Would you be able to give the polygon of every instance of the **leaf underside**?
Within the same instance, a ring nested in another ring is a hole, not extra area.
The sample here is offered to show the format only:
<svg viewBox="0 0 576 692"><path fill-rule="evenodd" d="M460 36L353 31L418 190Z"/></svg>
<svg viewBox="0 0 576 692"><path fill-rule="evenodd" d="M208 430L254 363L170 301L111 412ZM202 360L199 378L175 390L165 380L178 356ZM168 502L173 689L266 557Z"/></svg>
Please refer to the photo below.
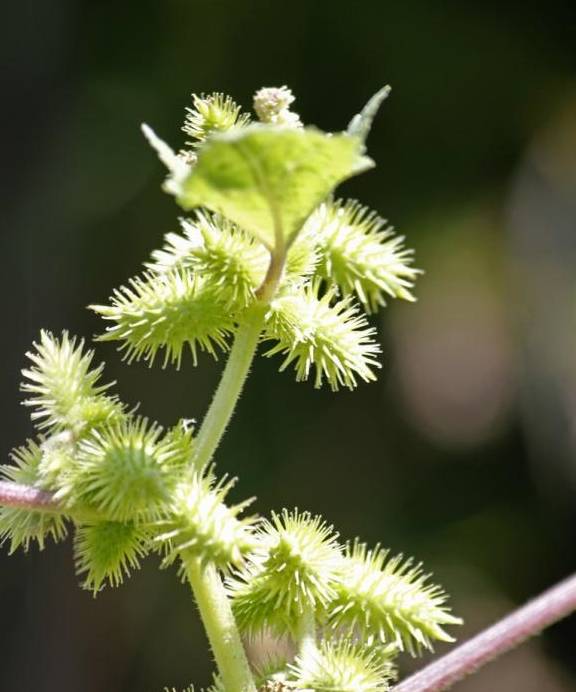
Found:
<svg viewBox="0 0 576 692"><path fill-rule="evenodd" d="M329 194L338 183L356 173L361 144L359 138L345 134L328 135L312 128L296 129L264 125L253 125L230 133L214 136L201 150L196 166L183 182L178 200L179 204L186 209L202 206L218 212L237 223L272 250L279 245L286 247L293 241L308 216Z"/></svg>

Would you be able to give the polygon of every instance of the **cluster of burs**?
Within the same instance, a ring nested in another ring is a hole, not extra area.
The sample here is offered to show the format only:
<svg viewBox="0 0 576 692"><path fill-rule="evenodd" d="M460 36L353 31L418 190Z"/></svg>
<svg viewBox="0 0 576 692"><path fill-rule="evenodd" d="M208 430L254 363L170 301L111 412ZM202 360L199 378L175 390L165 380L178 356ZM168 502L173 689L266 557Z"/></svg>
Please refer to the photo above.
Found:
<svg viewBox="0 0 576 692"><path fill-rule="evenodd" d="M247 637L272 636L299 643L286 658L260 662L254 674L259 689L334 690L354 692L386 690L395 678L395 659L402 651L417 655L437 640L450 640L443 626L460 622L447 609L445 592L428 581L420 566L357 541L342 544L333 528L309 512L283 510L267 520L243 515L247 502L235 506L225 501L232 482L217 477L212 460L196 452L196 432L187 420L165 430L120 401L100 379L103 369L92 365L93 355L79 339L43 332L30 354L22 385L39 437L13 452L13 463L2 468L4 479L45 492L54 501L39 509L0 508L0 533L13 550L64 538L73 529L75 562L85 588L96 594L106 585L118 586L149 552L158 555L162 565L185 565L192 560L221 573L238 627ZM114 291L107 306L91 306L109 325L99 340L117 341L126 359L179 367L187 349L194 364L200 352L225 353L246 323L260 320L259 348L264 356L280 355L280 370L294 366L297 380L313 380L315 387L354 388L359 380L373 381L380 349L366 317L394 297L409 300L418 270L412 266L412 254L379 216L354 201L342 201L332 195L337 183L372 166L364 145L372 117L386 92L379 92L343 133L328 134L304 125L292 110L292 93L284 87L257 91L254 101L255 117L244 113L231 99L220 94L195 96L185 118L186 148L175 153L145 125L143 130L169 171L164 187L190 215L180 220L180 232L167 234L164 247L153 252L142 273ZM212 690L225 689L217 677Z"/></svg>

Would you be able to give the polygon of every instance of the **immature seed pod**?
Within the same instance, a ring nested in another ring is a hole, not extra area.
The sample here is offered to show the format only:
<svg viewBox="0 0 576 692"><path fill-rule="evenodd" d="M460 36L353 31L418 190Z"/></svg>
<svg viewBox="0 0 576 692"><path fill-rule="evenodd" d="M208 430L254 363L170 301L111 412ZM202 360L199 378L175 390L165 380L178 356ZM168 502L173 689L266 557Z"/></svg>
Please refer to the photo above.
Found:
<svg viewBox="0 0 576 692"><path fill-rule="evenodd" d="M94 431L89 437L80 441L78 445L76 463L67 480L67 484L57 493L72 506L85 504L101 512L106 519L120 522L157 516L169 502L185 461L182 445L191 445L191 439L183 438L175 439L174 433L169 433L162 439L162 428L155 424L149 424L146 418L138 418L107 429Z"/></svg>
<svg viewBox="0 0 576 692"><path fill-rule="evenodd" d="M244 565L228 583L233 602L233 608L241 629L254 634L268 627L280 632L294 632L303 613L312 612L322 614L335 594L335 585L338 578L342 555L335 531L319 517L296 509L292 513L285 510L280 514L273 514L271 521L265 521L258 530L255 550L248 556Z"/></svg>
<svg viewBox="0 0 576 692"><path fill-rule="evenodd" d="M132 570L139 568L140 561L149 551L149 534L146 529L132 522L113 522L104 521L77 527L74 543L76 571L80 575L84 575L83 587L96 594L106 582L113 587L120 586Z"/></svg>
<svg viewBox="0 0 576 692"><path fill-rule="evenodd" d="M318 648L313 648L296 658L295 662L289 666L298 689L306 688L318 692L328 691L349 692L387 692L390 688L390 683L396 679L396 670L393 659L398 650L366 645L345 638L333 640L324 639Z"/></svg>
<svg viewBox="0 0 576 692"><path fill-rule="evenodd" d="M42 331L39 342L34 344L34 350L27 354L32 363L30 368L23 370L25 380L21 386L21 390L31 395L23 404L34 409L31 415L32 420L40 430L49 429L53 431L69 430L78 435L84 431L103 424L108 424L122 420L125 409L118 399L104 394L111 384L104 385L98 384L103 369L103 365L91 369L94 352L84 350L84 340L78 341L64 330L60 339L46 331Z"/></svg>
<svg viewBox="0 0 576 692"><path fill-rule="evenodd" d="M377 379L373 370L381 366L376 357L382 351L374 338L375 330L367 324L366 320L350 297L334 301L336 290L331 288L322 294L320 282L315 282L303 287L296 287L281 294L271 302L264 338L277 343L264 354L269 357L278 353L285 357L279 370L283 370L293 363L295 367L297 381L307 380L315 368L314 386L319 389L326 380L334 392L342 387L355 388L358 378L368 382Z"/></svg>
<svg viewBox="0 0 576 692"><path fill-rule="evenodd" d="M185 560L197 558L204 564L211 563L222 569L228 569L233 565L239 565L245 555L254 545L252 526L256 520L252 517L238 518L251 501L249 500L237 505L226 505L224 499L236 481L223 479L217 483L210 472L207 474L195 472L191 477L180 482L172 494L170 505L161 517L152 525L155 535L155 541L165 554L164 564L169 565L181 556Z"/></svg>
<svg viewBox="0 0 576 692"><path fill-rule="evenodd" d="M98 340L105 341L120 341L122 350L128 362L143 359L152 365L160 351L164 351L163 368L172 363L179 369L184 348L189 347L195 365L199 350L208 352L216 358L218 350L228 350L227 338L235 329L232 317L224 302L220 301L216 291L205 279L186 269L178 267L172 271L158 274L150 272L130 280L128 285L114 291L110 306L91 306L94 311L113 324Z"/></svg>
<svg viewBox="0 0 576 692"><path fill-rule="evenodd" d="M444 629L445 625L461 624L461 620L450 613L446 605L447 595L440 587L430 583L422 568L401 556L389 557L389 552L378 547L368 550L365 544L356 542L346 549L341 579L337 587L337 597L331 602L328 620L334 631L361 632L367 643L380 642L393 645L402 651L406 650L413 655L421 653L422 649L432 649L433 641L454 641Z"/></svg>

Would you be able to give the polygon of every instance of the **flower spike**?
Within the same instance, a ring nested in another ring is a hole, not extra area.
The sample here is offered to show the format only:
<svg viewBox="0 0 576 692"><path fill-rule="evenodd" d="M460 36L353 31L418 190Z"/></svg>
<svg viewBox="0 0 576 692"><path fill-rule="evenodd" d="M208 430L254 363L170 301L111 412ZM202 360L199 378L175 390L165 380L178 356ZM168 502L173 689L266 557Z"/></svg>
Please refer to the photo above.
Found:
<svg viewBox="0 0 576 692"><path fill-rule="evenodd" d="M290 106L296 100L289 87L283 86L279 88L275 87L264 87L257 91L253 101L254 109L260 121L264 123L294 127L302 127L299 115L290 110Z"/></svg>

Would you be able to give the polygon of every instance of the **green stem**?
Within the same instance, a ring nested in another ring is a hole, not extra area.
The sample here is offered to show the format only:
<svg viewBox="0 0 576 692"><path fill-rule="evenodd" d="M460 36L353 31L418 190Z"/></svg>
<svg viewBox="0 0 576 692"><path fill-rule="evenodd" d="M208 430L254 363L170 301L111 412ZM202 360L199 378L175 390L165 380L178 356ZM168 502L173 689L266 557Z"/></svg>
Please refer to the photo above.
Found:
<svg viewBox="0 0 576 692"><path fill-rule="evenodd" d="M315 652L317 648L316 635L316 623L314 611L312 609L304 611L298 623L297 635L298 655L303 658L308 654Z"/></svg>
<svg viewBox="0 0 576 692"><path fill-rule="evenodd" d="M213 565L202 567L196 558L185 562L186 574L193 591L225 689L229 692L257 692L232 611L219 574Z"/></svg>
<svg viewBox="0 0 576 692"><path fill-rule="evenodd" d="M192 464L193 469L203 469L209 464L231 418L240 395L254 356L265 320L266 304L259 302L253 307L243 323L239 328L220 382L195 442Z"/></svg>
<svg viewBox="0 0 576 692"><path fill-rule="evenodd" d="M233 346L216 392L196 438L190 469L202 470L210 463L231 418L247 377L264 325L267 308L279 284L285 259L283 253L273 253L265 280L257 296L257 301L248 312L236 335ZM198 560L188 560L185 565L186 573L194 594L225 688L229 692L257 692L230 603L217 570L212 564L202 568Z"/></svg>

